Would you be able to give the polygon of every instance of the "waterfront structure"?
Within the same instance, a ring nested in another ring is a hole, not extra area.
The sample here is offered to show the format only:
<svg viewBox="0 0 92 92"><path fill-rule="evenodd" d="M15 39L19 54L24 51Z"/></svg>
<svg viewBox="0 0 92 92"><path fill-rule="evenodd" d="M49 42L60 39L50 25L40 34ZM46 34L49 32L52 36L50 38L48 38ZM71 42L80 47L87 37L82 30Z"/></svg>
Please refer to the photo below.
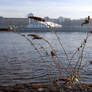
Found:
<svg viewBox="0 0 92 92"><path fill-rule="evenodd" d="M50 30L47 25L48 24L52 26L52 30L53 29L60 32L60 31L69 32L77 32L75 31L79 32L82 31L80 32L85 32L89 30L92 31L92 25L91 27L92 23L92 19L90 19L90 24L82 26L82 27L80 26L82 22L83 24L84 20L85 19L80 19L74 20L73 18L73 20L69 18L59 17L58 19L54 18L56 19L52 18L46 17L43 18L47 21L46 22L42 22L34 20L35 19L27 18L6 18L2 16L0 16L0 26L1 30L3 28L7 28L11 26L14 28L24 32L26 31L30 32L31 31L36 32L34 31L39 32L39 31L44 32L48 32L48 30ZM27 17L33 16L35 15L31 13L27 15L29 16Z"/></svg>
<svg viewBox="0 0 92 92"><path fill-rule="evenodd" d="M32 24L33 19L31 19L29 18L30 16L34 16L33 13L29 13L28 15L29 25L31 22Z"/></svg>
<svg viewBox="0 0 92 92"><path fill-rule="evenodd" d="M63 26L56 23L48 21L44 22L42 22L29 18L29 24L25 27L28 28L48 28L48 25L52 26L54 28L61 28ZM27 17L35 16L31 13L27 15L29 16Z"/></svg>
<svg viewBox="0 0 92 92"><path fill-rule="evenodd" d="M23 27L29 24L28 18L10 18L0 17L0 27L5 27L14 26L21 27L19 26Z"/></svg>

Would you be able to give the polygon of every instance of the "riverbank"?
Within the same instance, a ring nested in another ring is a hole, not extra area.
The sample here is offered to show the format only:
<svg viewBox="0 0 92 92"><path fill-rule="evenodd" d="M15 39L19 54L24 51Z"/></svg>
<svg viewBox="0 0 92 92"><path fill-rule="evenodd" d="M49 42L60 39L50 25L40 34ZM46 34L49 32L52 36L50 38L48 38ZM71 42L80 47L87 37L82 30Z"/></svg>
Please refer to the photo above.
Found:
<svg viewBox="0 0 92 92"><path fill-rule="evenodd" d="M92 92L92 85L86 84L77 85L73 86L54 86L42 87L37 84L34 85L30 83L28 84L18 84L11 86L0 86L0 92Z"/></svg>
<svg viewBox="0 0 92 92"><path fill-rule="evenodd" d="M66 27L57 28L59 27L52 28L52 30L55 30L57 32L88 32L88 30L92 31L92 28L90 26L89 28L85 26L81 27L82 26L64 26ZM20 32L51 32L51 30L50 28L31 28L23 27L19 27L16 29Z"/></svg>

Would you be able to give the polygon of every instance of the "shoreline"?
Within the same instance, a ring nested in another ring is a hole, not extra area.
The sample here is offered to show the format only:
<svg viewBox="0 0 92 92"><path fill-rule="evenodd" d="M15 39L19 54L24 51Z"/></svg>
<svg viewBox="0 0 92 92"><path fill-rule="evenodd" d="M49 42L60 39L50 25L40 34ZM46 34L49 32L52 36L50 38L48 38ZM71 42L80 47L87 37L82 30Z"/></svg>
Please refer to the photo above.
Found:
<svg viewBox="0 0 92 92"><path fill-rule="evenodd" d="M30 83L25 83L27 84L18 84L11 86L0 86L0 92L92 92L92 85L90 84L83 84L72 86L62 86L64 85L56 86L48 86L44 87L46 86L42 87L41 85L43 84L34 84L34 85Z"/></svg>

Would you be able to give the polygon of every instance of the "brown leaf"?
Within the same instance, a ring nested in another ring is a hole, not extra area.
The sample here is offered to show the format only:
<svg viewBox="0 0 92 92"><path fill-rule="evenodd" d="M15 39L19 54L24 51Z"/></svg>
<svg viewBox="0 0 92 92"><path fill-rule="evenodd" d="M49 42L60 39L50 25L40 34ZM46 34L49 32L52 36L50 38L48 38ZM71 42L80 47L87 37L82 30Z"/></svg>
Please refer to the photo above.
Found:
<svg viewBox="0 0 92 92"><path fill-rule="evenodd" d="M51 53L52 56L56 56L56 54L54 50L52 50Z"/></svg>
<svg viewBox="0 0 92 92"><path fill-rule="evenodd" d="M43 38L35 34L29 34L26 36L32 36L34 40L35 39L41 39Z"/></svg>

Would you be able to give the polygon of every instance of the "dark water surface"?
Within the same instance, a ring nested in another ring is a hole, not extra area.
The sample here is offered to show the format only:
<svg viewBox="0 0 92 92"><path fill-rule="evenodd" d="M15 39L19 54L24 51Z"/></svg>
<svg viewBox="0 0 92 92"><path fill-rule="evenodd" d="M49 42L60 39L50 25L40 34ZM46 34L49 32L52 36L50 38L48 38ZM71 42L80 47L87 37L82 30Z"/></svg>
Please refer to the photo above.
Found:
<svg viewBox="0 0 92 92"><path fill-rule="evenodd" d="M41 48L42 46L45 47L49 54L50 54L51 49L49 47L47 43L42 40L35 40L33 41L38 48L40 48L40 51L42 55L45 59L45 62L43 62L38 54L34 49L34 48L29 42L19 35L15 33L9 32L0 32L0 84L10 84L23 83L40 82L48 82L48 74L46 64L51 64L51 59L47 56L46 55L45 51L42 49ZM86 33L74 32L67 33L69 32L64 33L58 32L60 33L57 33L61 40L69 56L71 56L74 51L81 43L86 36ZM36 33L39 35L50 41L53 46L55 49L60 59L64 61L64 62L66 61L64 53L61 49L61 48L57 40L55 35L53 33L47 32L49 33ZM88 42L85 51L84 59L83 63L85 63L87 61L88 61L92 60L92 36L89 37ZM90 65L85 67L85 71L82 71L82 73L83 81L87 83L92 83L92 66ZM55 74L52 70L51 75L52 79L54 79ZM31 37L28 38L31 39ZM75 59L76 61L76 56ZM26 32L25 34L27 34Z"/></svg>

